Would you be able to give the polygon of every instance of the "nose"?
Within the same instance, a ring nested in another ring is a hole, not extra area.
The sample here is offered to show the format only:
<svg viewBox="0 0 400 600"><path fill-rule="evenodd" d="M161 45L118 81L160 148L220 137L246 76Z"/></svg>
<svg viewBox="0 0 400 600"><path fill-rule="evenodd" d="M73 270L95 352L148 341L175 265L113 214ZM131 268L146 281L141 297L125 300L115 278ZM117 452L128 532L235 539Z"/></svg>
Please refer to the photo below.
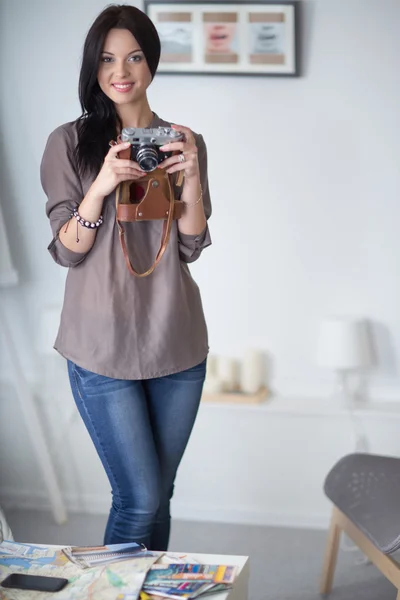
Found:
<svg viewBox="0 0 400 600"><path fill-rule="evenodd" d="M122 60L117 60L115 64L115 75L122 79L128 77L129 75L129 68L127 63L125 60L121 59Z"/></svg>

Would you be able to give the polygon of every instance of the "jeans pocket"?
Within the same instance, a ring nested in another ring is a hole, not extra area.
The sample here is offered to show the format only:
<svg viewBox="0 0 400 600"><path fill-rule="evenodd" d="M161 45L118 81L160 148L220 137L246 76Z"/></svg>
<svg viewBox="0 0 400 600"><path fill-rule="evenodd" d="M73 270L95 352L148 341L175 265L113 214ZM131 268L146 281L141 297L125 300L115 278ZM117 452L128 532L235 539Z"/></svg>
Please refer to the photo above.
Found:
<svg viewBox="0 0 400 600"><path fill-rule="evenodd" d="M103 384L108 378L104 376L90 371L72 362L70 363L72 372L76 375L83 386L95 386Z"/></svg>

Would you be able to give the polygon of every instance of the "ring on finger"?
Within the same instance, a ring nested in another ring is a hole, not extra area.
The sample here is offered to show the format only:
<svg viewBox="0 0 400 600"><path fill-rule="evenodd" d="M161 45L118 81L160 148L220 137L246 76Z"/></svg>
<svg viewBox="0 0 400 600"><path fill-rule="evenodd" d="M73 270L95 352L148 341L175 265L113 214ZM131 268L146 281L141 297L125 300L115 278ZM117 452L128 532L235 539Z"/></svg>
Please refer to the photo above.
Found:
<svg viewBox="0 0 400 600"><path fill-rule="evenodd" d="M185 156L182 152L179 156L179 162L181 162L181 163L185 161Z"/></svg>

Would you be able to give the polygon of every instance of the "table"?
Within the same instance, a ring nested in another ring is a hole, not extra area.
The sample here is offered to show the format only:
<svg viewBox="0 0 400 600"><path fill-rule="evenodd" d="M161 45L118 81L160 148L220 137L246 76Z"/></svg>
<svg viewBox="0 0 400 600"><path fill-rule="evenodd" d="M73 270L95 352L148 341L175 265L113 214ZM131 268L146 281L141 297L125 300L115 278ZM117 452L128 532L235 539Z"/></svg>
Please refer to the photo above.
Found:
<svg viewBox="0 0 400 600"><path fill-rule="evenodd" d="M238 573L232 589L210 596L204 597L214 600L248 600L249 568L249 556L233 555L203 554L180 552L173 551L165 553L184 558L186 554L188 563L192 557L197 562L204 564L215 564L236 565L238 568ZM33 544L36 546L43 546L54 549L62 549L64 546L40 544ZM36 592L35 599L43 596L43 600L47 599L49 594ZM115 600L116 594L115 589L110 587L110 600ZM160 563L167 563L171 560L164 560L162 556L159 560ZM199 600L202 600L200 595ZM2 597L0 591L0 598ZM41 574L45 574L43 571Z"/></svg>

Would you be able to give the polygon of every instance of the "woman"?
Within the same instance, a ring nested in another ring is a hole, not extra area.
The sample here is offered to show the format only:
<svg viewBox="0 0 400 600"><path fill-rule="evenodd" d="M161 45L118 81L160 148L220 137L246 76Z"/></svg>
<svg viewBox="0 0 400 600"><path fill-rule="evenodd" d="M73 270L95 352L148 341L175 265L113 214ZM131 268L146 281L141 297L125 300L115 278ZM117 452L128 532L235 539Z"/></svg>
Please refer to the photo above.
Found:
<svg viewBox="0 0 400 600"><path fill-rule="evenodd" d="M143 172L136 162L117 157L127 144L109 145L110 140L116 140L123 127L154 127L171 125L151 111L146 93L156 71L160 54L160 42L154 25L143 12L133 7L115 5L103 10L89 30L84 47L79 90L83 115L75 122L64 124L49 136L41 167L42 186L48 198L46 209L54 236L48 250L58 264L68 267L64 304L55 349L67 359L70 381L74 399L105 469L112 488L112 504L103 543L142 542L150 549L167 550L170 528L170 504L175 476L195 420L203 387L208 350L207 333L199 291L186 264L196 260L211 242L206 221L211 212L207 178L206 149L202 136L180 126L173 126L184 135L184 140L168 145L165 150L179 151L158 166L172 175L182 170L185 176L180 200L186 205L182 217L174 223L167 249L155 271L148 277L136 278L128 271L119 242L115 218L115 189L120 182L142 178ZM136 267L145 269L153 262L160 241L162 221L127 223L131 257Z"/></svg>

